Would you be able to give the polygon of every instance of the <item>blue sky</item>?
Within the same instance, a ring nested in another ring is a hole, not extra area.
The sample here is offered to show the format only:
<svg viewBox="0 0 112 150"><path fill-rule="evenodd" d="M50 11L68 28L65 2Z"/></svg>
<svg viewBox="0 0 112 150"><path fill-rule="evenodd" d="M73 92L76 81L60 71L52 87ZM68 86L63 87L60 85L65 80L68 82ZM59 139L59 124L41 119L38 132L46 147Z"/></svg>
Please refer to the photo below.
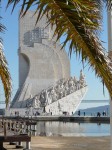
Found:
<svg viewBox="0 0 112 150"><path fill-rule="evenodd" d="M13 84L13 93L15 93L18 87L18 17L19 7L16 8L12 14L11 13L11 7L10 7L6 10L5 8L6 4L4 1L1 6L2 6L1 13L0 11L2 18L3 16L2 24L3 22L7 29L7 31L2 35L4 42L4 52L8 62L11 75ZM84 72L88 86L88 91L84 99L91 100L100 100L109 99L109 96L107 91L105 87L105 97L103 94L103 86L100 80L101 79L99 79L95 77L95 73L90 69L89 70L89 66L87 66L84 70ZM74 76L74 75L78 78L80 74L80 70L83 68L82 65L81 60L75 57L75 55L72 55L71 60L71 75ZM104 16L103 21L103 30L101 34L101 40L105 42L103 44L107 51L108 44L107 46L107 15L105 10L103 16ZM1 91L0 89L0 96L3 92L2 89Z"/></svg>

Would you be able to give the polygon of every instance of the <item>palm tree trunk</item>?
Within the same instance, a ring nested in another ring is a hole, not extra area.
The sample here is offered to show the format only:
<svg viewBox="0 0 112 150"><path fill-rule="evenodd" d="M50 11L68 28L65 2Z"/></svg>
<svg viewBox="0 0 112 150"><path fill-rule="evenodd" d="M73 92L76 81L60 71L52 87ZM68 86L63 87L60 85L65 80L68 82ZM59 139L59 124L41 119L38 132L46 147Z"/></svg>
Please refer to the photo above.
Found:
<svg viewBox="0 0 112 150"><path fill-rule="evenodd" d="M108 49L110 57L112 57L111 53L112 55L112 10L110 10L112 9L108 10L108 15L107 13L108 19ZM110 137L111 143L111 150L112 150L112 98L110 95L110 133L111 139Z"/></svg>

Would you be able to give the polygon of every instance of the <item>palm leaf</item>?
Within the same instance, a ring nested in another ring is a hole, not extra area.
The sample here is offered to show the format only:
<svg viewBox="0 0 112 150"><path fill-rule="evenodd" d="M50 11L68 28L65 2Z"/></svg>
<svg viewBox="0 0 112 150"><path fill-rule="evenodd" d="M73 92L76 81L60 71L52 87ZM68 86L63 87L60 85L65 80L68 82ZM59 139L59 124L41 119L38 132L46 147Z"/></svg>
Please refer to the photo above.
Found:
<svg viewBox="0 0 112 150"><path fill-rule="evenodd" d="M6 27L0 22L0 33L2 33L3 31L3 34L6 29ZM1 22L2 17L0 15L0 20Z"/></svg>
<svg viewBox="0 0 112 150"><path fill-rule="evenodd" d="M107 8L111 9L112 5L112 0L102 0L106 3L107 7Z"/></svg>
<svg viewBox="0 0 112 150"><path fill-rule="evenodd" d="M5 96L5 100L6 106L7 107L10 100L11 94L11 79L7 64L7 62L5 56L3 52L3 41L1 37L0 38L0 76L3 84ZM0 33L4 32L6 29L6 28L1 22L0 24ZM2 19L1 15L0 17L0 21Z"/></svg>
<svg viewBox="0 0 112 150"><path fill-rule="evenodd" d="M7 62L3 52L3 46L1 40L0 43L0 76L3 84L5 95L5 99L6 107L7 107L11 97L11 79L9 71L7 66Z"/></svg>

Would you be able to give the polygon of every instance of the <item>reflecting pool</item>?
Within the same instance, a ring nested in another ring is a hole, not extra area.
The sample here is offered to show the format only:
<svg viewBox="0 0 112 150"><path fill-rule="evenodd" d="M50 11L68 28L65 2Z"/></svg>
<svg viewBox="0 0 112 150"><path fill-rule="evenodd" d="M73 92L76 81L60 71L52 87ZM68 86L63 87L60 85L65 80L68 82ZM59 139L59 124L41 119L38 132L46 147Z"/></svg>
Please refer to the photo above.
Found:
<svg viewBox="0 0 112 150"><path fill-rule="evenodd" d="M110 124L98 123L84 123L68 122L51 121L41 121L37 122L37 128L36 132L33 132L32 135L47 136L106 136L110 135Z"/></svg>

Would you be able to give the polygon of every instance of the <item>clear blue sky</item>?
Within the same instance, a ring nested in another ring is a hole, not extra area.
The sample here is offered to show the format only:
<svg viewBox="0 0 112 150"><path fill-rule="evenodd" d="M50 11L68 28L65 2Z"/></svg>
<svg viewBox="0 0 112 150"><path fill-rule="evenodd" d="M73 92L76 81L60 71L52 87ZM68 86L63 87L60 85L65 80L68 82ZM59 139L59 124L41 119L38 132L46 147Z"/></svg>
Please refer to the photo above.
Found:
<svg viewBox="0 0 112 150"><path fill-rule="evenodd" d="M6 5L6 1L4 2L3 0L2 4L1 15L3 18L2 22L3 22L7 29L7 30L4 35L3 33L2 35L4 42L4 48L5 48L4 52L8 62L11 75L13 84L13 86L14 94L18 87L18 17L19 7L17 7L11 15L11 8L10 6L7 10L5 9ZM100 80L101 79L99 79L95 77L95 73L90 69L89 70L89 66L87 66L84 70L84 72L88 86L88 91L84 99L91 100L109 99L109 96L107 91L105 87L105 97L103 94L103 86ZM83 67L82 66L81 60L75 57L75 55L73 55L71 59L71 75L73 76L75 75L78 79L80 72L80 71ZM105 42L106 43L103 43L104 46L107 50L107 18L106 11L104 11L103 26L103 30L101 34L101 40ZM0 93L3 93L1 89ZM1 101L1 97L0 99Z"/></svg>

